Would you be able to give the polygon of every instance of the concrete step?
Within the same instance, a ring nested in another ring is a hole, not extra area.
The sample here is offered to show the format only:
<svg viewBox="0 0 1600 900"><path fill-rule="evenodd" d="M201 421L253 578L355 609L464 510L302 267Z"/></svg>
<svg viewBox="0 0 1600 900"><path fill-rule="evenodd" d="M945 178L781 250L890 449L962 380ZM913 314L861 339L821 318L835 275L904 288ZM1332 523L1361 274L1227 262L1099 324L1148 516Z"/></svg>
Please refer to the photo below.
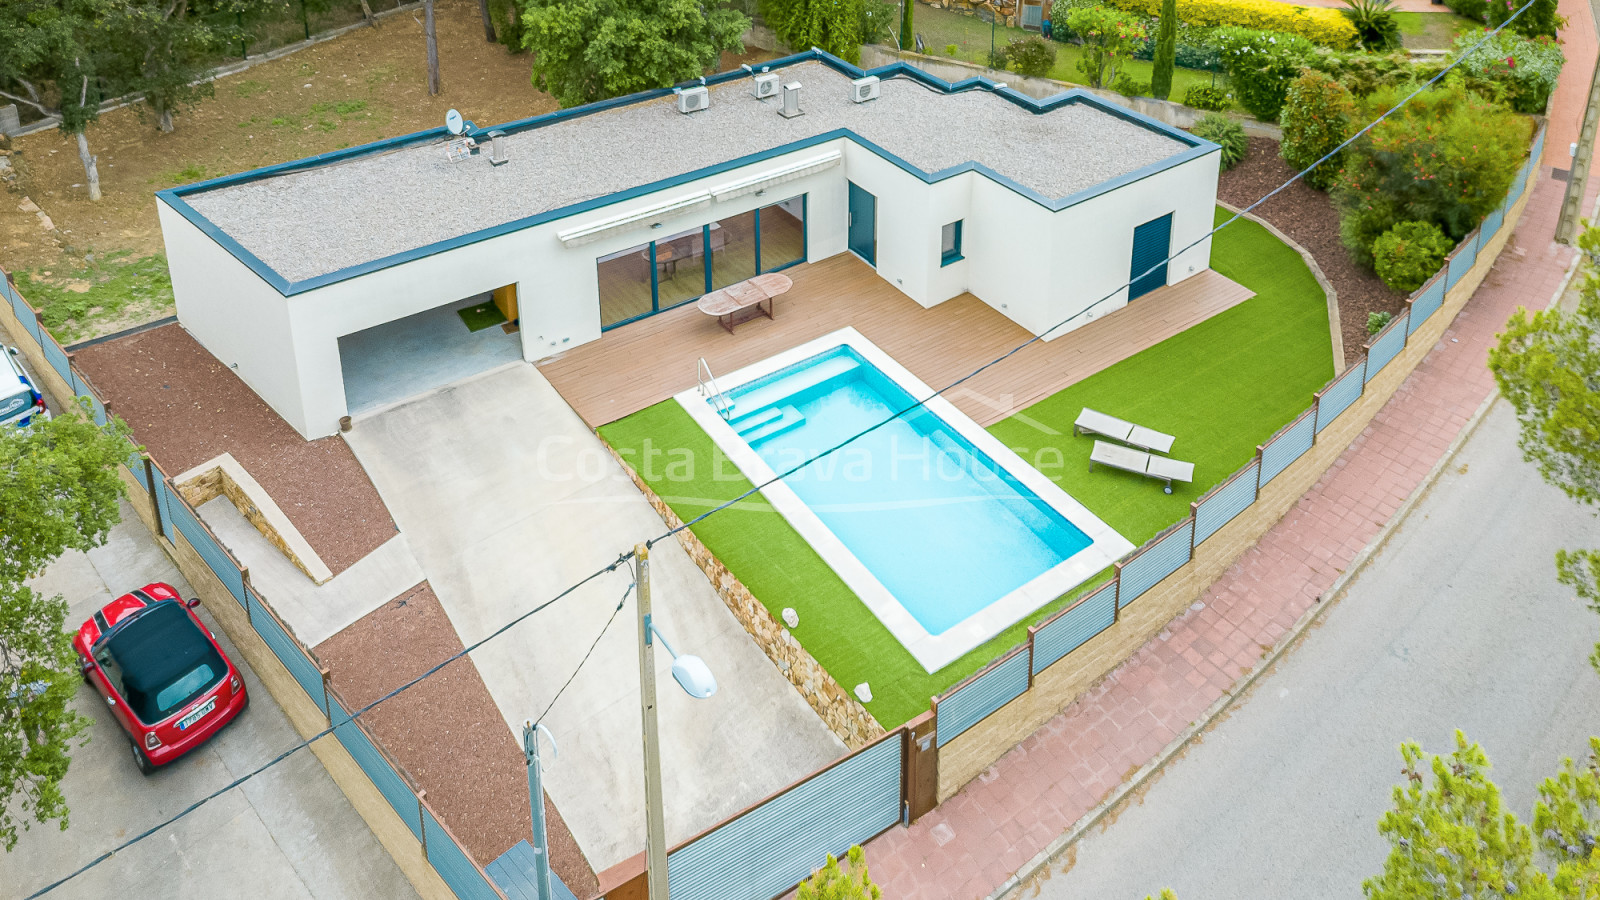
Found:
<svg viewBox="0 0 1600 900"><path fill-rule="evenodd" d="M781 415L777 418L741 434L751 446L762 440L774 437L787 432L805 423L805 416L792 406L781 407Z"/></svg>

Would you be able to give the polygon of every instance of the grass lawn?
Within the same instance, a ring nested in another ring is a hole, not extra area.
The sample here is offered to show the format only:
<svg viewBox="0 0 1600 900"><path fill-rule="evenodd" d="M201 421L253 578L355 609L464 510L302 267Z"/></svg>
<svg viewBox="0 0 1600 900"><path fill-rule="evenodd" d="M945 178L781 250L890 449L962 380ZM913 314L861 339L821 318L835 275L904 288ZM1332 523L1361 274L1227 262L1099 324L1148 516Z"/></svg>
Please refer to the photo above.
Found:
<svg viewBox="0 0 1600 900"><path fill-rule="evenodd" d="M1482 27L1481 23L1459 16L1441 7L1440 12L1396 12L1395 17L1400 29L1402 45L1407 49L1428 49L1439 50L1451 48L1456 35L1469 28Z"/></svg>
<svg viewBox="0 0 1600 900"><path fill-rule="evenodd" d="M987 63L991 42L990 25L979 18L944 9L938 9L919 3L914 12L914 31L922 34L928 54L948 57L982 65ZM1073 44L1053 43L1057 51L1057 62L1047 77L1076 84L1087 84L1087 76L1076 68L1083 51ZM1170 98L1180 103L1191 86L1221 84L1223 76L1206 71L1176 68ZM993 45L1002 49L1013 39L1036 34L1022 29L996 25L993 30ZM1150 61L1130 60L1122 68L1131 78L1149 84L1153 66ZM952 56L947 49L950 44L957 44L958 51Z"/></svg>
<svg viewBox="0 0 1600 900"><path fill-rule="evenodd" d="M1256 290L1256 297L992 426L991 431L1032 461L1040 448L1057 447L1067 464L1045 472L1130 540L1139 544L1188 513L1188 502L1251 458L1255 446L1309 405L1311 395L1333 375L1325 296L1297 253L1252 222L1240 221L1216 236L1211 256L1214 269ZM893 727L928 709L929 699L1026 638L1026 627L1064 606L1070 598L1059 599L937 673L928 674L794 530L757 495L693 527L694 532L772 612L793 606L801 618L794 636L847 689L868 681L875 699L866 708L886 727ZM751 487L677 403L670 399L599 429L601 436L637 464L654 489L685 521ZM1084 403L1178 435L1173 455L1196 462L1196 483L1167 497L1156 483L1113 472L1085 470L1091 439L1072 437L1071 423ZM1108 570L1076 593L1103 581Z"/></svg>

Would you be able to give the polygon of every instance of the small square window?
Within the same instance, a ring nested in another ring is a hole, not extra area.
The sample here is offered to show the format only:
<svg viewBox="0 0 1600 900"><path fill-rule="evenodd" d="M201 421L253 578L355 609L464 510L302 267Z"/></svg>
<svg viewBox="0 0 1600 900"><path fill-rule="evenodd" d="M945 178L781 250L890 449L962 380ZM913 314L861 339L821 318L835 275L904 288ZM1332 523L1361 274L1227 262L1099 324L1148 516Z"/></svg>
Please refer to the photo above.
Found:
<svg viewBox="0 0 1600 900"><path fill-rule="evenodd" d="M941 237L941 266L946 266L962 259L962 221L957 221L943 226Z"/></svg>

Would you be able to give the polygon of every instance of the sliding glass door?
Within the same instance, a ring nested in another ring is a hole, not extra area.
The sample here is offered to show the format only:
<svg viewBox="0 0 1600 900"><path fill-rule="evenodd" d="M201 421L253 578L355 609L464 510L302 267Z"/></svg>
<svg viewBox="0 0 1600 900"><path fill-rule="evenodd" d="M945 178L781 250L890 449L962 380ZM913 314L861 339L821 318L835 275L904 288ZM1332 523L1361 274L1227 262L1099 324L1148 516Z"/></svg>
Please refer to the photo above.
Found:
<svg viewBox="0 0 1600 900"><path fill-rule="evenodd" d="M802 195L602 257L597 262L602 329L606 329L687 303L711 291L751 278L755 275L795 265L806 258L806 195Z"/></svg>

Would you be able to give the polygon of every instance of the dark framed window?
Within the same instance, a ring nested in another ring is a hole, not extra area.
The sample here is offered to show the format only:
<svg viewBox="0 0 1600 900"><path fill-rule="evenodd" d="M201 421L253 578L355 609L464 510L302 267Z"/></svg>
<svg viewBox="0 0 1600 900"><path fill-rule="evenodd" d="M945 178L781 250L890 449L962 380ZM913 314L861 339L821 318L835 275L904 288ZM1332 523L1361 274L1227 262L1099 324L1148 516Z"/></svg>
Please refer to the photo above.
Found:
<svg viewBox="0 0 1600 900"><path fill-rule="evenodd" d="M687 303L711 291L762 273L794 266L807 258L807 195L800 195L597 259L602 330L610 329Z"/></svg>
<svg viewBox="0 0 1600 900"><path fill-rule="evenodd" d="M941 267L954 263L964 258L962 254L962 241L963 219L943 226L941 234Z"/></svg>

